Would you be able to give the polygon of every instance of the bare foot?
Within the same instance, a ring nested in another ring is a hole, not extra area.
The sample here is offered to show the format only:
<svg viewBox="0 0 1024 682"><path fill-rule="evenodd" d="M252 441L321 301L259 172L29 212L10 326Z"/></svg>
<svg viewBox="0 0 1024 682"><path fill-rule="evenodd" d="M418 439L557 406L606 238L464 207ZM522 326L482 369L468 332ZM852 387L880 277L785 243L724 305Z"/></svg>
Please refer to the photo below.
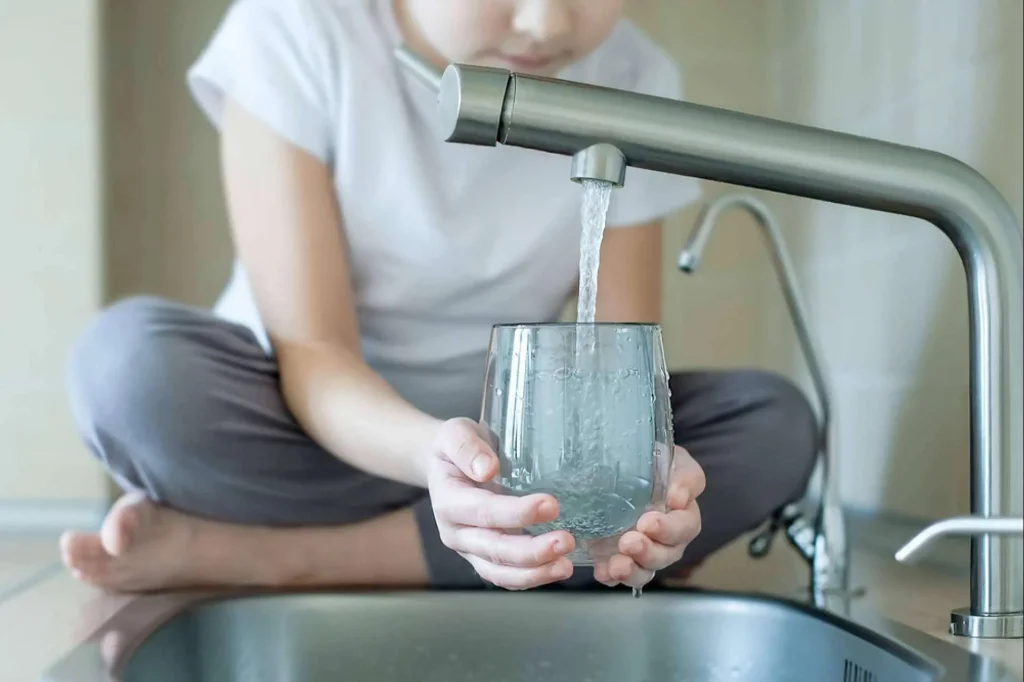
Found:
<svg viewBox="0 0 1024 682"><path fill-rule="evenodd" d="M411 509L405 509L349 526L281 528L236 525L197 518L153 503L135 492L119 498L106 517L99 533L66 532L61 538L62 561L77 579L110 591L139 592L202 586L419 585L426 583L426 567L422 557L417 526Z"/></svg>
<svg viewBox="0 0 1024 682"><path fill-rule="evenodd" d="M99 587L120 591L143 591L183 585L198 577L189 575L189 559L196 529L194 519L153 503L140 494L132 493L121 497L109 511L98 534L67 532L60 538L62 560L76 578Z"/></svg>

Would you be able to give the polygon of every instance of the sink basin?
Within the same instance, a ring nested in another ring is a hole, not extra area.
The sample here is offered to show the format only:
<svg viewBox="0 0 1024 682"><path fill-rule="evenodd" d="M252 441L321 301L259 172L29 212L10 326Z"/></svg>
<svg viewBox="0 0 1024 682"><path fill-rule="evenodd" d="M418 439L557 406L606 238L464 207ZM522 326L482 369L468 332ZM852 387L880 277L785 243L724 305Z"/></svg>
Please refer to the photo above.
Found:
<svg viewBox="0 0 1024 682"><path fill-rule="evenodd" d="M330 592L201 598L148 617L125 612L48 672L47 682L181 682L579 682L902 682L1019 680L995 662L896 623L875 619L867 625L782 599L726 593L656 592L637 600L627 595L560 592L396 592L346 593ZM103 642L114 632L121 640L116 655Z"/></svg>

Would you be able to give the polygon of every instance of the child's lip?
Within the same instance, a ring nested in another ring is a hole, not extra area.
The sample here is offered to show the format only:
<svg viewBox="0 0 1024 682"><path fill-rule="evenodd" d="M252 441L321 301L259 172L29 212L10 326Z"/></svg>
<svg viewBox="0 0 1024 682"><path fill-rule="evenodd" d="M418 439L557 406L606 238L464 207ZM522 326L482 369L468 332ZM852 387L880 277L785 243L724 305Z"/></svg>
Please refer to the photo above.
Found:
<svg viewBox="0 0 1024 682"><path fill-rule="evenodd" d="M511 55L501 53L498 58L515 68L524 69L540 69L550 65L556 61L556 56Z"/></svg>

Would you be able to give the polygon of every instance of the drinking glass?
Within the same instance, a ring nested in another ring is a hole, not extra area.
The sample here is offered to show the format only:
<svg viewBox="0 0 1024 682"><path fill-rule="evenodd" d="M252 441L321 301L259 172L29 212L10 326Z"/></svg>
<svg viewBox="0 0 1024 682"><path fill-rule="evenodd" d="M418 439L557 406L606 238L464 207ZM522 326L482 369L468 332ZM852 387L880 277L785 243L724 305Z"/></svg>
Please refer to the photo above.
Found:
<svg viewBox="0 0 1024 682"><path fill-rule="evenodd" d="M567 530L576 539L576 548L569 557L575 566L590 566L616 554L618 541L649 510L664 511L668 477L674 450L668 379L660 326L648 324L590 323L498 324L491 332L481 419L500 461L500 471L489 485L498 492L522 496L541 492L552 495L559 503L559 517L553 522L531 526L524 531L536 535L555 530Z"/></svg>

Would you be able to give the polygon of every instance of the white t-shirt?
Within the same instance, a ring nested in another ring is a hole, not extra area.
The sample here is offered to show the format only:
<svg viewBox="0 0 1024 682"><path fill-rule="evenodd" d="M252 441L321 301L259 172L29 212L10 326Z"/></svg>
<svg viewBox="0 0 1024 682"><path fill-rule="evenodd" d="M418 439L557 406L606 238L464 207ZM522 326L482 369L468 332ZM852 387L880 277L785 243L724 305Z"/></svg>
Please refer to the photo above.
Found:
<svg viewBox="0 0 1024 682"><path fill-rule="evenodd" d="M401 40L389 0L236 0L187 78L194 98L217 127L226 94L286 139L328 164L332 171L347 241L364 359L409 401L437 417L478 416L490 329L496 323L555 320L573 292L579 257L581 187L569 180L570 158L514 148L484 148L443 142L435 131L436 96L398 66L392 52ZM558 74L563 78L668 97L680 97L679 72L669 57L628 21L623 20L604 44L583 61ZM609 217L609 229L642 223L674 212L699 197L699 184L693 180L629 168L625 187L614 192ZM251 328L267 352L271 351L244 271L238 263L216 309L217 314Z"/></svg>

